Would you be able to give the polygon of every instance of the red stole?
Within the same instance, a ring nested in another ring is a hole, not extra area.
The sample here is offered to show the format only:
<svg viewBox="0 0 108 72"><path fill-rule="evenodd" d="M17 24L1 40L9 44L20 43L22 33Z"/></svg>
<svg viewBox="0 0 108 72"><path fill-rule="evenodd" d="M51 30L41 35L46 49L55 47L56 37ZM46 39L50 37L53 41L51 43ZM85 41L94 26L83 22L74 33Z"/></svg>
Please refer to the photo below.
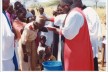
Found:
<svg viewBox="0 0 108 72"><path fill-rule="evenodd" d="M80 8L75 8L71 11L77 11L81 13L84 18L84 23L76 37L71 40L69 40L65 38L64 49L64 66L65 70L71 71L69 70L76 71L80 71L78 70L85 71L90 71L94 70L94 66L93 55L92 48L91 44L90 39L88 28L85 16Z"/></svg>

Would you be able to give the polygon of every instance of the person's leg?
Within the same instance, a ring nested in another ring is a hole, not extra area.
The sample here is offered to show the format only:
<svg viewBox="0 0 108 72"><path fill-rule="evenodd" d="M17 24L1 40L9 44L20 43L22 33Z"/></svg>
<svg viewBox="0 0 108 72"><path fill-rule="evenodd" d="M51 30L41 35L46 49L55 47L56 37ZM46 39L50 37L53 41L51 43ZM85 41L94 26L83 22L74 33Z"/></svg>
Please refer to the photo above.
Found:
<svg viewBox="0 0 108 72"><path fill-rule="evenodd" d="M105 44L102 44L103 48L102 46L102 67L104 67L104 63L105 53Z"/></svg>
<svg viewBox="0 0 108 72"><path fill-rule="evenodd" d="M35 41L32 41L31 46L31 60L30 58L31 62L31 69L32 71L36 70L36 67L37 65L36 66L38 58L37 52L36 43Z"/></svg>
<svg viewBox="0 0 108 72"><path fill-rule="evenodd" d="M97 71L98 71L98 58L96 56L94 59L94 70Z"/></svg>
<svg viewBox="0 0 108 72"><path fill-rule="evenodd" d="M2 63L2 71L15 71L15 67L12 59L8 60L3 60Z"/></svg>

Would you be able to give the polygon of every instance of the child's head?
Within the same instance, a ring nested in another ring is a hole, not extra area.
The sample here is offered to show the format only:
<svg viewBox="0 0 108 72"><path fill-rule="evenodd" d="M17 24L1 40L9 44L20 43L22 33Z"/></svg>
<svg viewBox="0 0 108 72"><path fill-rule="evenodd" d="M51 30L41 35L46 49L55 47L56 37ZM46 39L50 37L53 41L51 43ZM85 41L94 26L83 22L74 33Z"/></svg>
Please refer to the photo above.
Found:
<svg viewBox="0 0 108 72"><path fill-rule="evenodd" d="M41 7L39 9L40 14L43 14L44 13L44 9L45 8Z"/></svg>
<svg viewBox="0 0 108 72"><path fill-rule="evenodd" d="M42 35L41 37L40 35L40 41L41 45L45 45L46 39L46 37Z"/></svg>
<svg viewBox="0 0 108 72"><path fill-rule="evenodd" d="M36 18L36 22L38 23L39 29L43 27L44 27L45 23L44 17L43 19L41 15L40 17Z"/></svg>

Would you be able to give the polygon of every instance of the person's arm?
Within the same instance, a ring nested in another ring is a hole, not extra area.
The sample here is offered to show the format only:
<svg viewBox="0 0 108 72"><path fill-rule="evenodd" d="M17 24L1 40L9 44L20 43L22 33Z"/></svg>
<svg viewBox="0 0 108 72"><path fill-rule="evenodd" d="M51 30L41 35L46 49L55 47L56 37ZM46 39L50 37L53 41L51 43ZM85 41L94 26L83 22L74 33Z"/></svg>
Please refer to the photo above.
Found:
<svg viewBox="0 0 108 72"><path fill-rule="evenodd" d="M23 29L25 30L23 31L21 39L22 43L22 49L24 57L23 60L26 62L28 62L28 56L26 48L27 38L28 40L28 34L29 34L27 29Z"/></svg>
<svg viewBox="0 0 108 72"><path fill-rule="evenodd" d="M46 32L48 32L48 29L45 27L43 27L39 29L39 31Z"/></svg>
<svg viewBox="0 0 108 72"><path fill-rule="evenodd" d="M61 32L64 37L69 40L73 39L75 36L76 38L76 36L79 32L84 23L84 19L82 15L82 14L77 11L73 11L69 13L66 19L65 24L61 31L63 32Z"/></svg>
<svg viewBox="0 0 108 72"><path fill-rule="evenodd" d="M54 22L54 18L52 17L53 18L49 18L48 21Z"/></svg>
<svg viewBox="0 0 108 72"><path fill-rule="evenodd" d="M26 45L22 44L22 48L24 57L23 60L26 62L28 62L28 55L26 49Z"/></svg>
<svg viewBox="0 0 108 72"><path fill-rule="evenodd" d="M84 19L82 15L78 12L76 11L74 11L68 15L65 22L65 26L61 29L60 29L53 27L47 27L49 30L54 31L54 32L64 36L65 38L70 40L74 38L79 32L80 28L82 27L84 23Z"/></svg>
<svg viewBox="0 0 108 72"><path fill-rule="evenodd" d="M54 32L58 34L61 34L61 30L59 28L53 27L46 27L47 29Z"/></svg>
<svg viewBox="0 0 108 72"><path fill-rule="evenodd" d="M40 16L41 19L42 17L45 21L49 21L54 22L54 17L52 17L48 18L44 16Z"/></svg>

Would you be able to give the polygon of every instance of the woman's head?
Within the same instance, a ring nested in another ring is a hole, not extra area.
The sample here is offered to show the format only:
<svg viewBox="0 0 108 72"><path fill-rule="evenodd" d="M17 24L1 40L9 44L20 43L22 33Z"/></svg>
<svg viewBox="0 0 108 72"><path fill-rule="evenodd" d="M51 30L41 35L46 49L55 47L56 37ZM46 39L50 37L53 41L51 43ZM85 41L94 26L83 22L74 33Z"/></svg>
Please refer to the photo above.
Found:
<svg viewBox="0 0 108 72"><path fill-rule="evenodd" d="M27 13L25 8L23 7L22 7L18 9L17 14L17 15L20 20L24 20L26 17L26 13Z"/></svg>
<svg viewBox="0 0 108 72"><path fill-rule="evenodd" d="M58 14L63 14L64 13L63 9L60 5L60 3L57 7L57 14L60 15Z"/></svg>
<svg viewBox="0 0 108 72"><path fill-rule="evenodd" d="M14 4L14 9L17 10L22 7L24 6L18 1L17 0Z"/></svg>
<svg viewBox="0 0 108 72"><path fill-rule="evenodd" d="M63 10L64 13L68 13L70 11L70 7L73 3L73 1L71 0L60 0L60 5Z"/></svg>

